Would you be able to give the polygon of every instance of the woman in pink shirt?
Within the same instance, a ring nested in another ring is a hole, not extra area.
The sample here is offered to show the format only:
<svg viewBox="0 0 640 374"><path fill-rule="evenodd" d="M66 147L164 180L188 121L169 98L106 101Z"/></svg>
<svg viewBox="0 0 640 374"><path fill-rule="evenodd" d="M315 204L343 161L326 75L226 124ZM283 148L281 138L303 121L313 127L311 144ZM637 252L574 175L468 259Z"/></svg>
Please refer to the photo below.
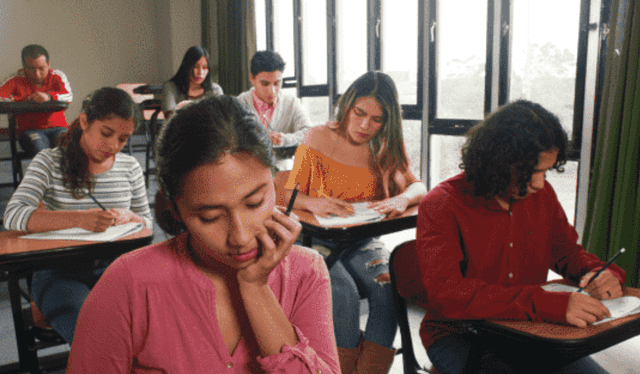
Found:
<svg viewBox="0 0 640 374"><path fill-rule="evenodd" d="M301 230L297 217L285 215L281 209L275 207L275 194L271 170L273 161L269 135L256 117L247 113L235 99L228 97L206 99L179 110L161 132L157 145L157 162L160 190L156 199L156 215L161 228L176 237L122 256L108 268L85 302L80 314L66 372L143 373L155 372L176 373L230 372L235 373L339 373L339 366L332 320L329 275L322 258L311 250L293 245Z"/></svg>

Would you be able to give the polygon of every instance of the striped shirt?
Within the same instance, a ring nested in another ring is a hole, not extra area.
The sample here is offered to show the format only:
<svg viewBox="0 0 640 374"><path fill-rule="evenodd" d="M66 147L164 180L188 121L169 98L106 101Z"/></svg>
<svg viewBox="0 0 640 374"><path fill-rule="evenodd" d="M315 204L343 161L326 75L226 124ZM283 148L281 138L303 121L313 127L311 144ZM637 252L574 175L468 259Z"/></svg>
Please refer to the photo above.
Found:
<svg viewBox="0 0 640 374"><path fill-rule="evenodd" d="M4 214L4 225L7 230L27 231L27 224L31 215L38 207L40 200L44 202L45 209L55 211L78 211L98 208L95 202L88 196L78 199L74 198L69 189L65 187L60 166L62 153L60 148L44 150L37 154L30 164L21 183L10 199ZM138 162L134 157L118 152L115 157L115 162L108 171L94 176L95 182L92 194L106 209L119 208L128 209L143 218L147 227L152 230L152 218L148 203L142 170Z"/></svg>

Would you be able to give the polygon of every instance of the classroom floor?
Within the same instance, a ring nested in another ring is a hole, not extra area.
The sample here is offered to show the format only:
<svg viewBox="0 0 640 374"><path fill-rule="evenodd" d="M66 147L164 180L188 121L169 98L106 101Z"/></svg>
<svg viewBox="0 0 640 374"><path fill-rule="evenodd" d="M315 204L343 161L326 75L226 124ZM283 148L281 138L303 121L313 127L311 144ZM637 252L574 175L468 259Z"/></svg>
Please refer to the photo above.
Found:
<svg viewBox="0 0 640 374"><path fill-rule="evenodd" d="M638 353L640 349L640 336L591 356L611 373L619 374L636 373L640 372L640 360ZM6 282L0 282L0 367L18 361L14 330ZM427 367L431 366L418 335L418 330L422 316L421 311L417 308L409 309L409 321L413 332L412 337L414 348L419 363ZM405 241L415 238L415 229L411 229L381 237L390 250ZM0 162L0 183L11 182L11 168L9 162ZM0 188L0 212L4 212L5 206L13 191L12 187ZM402 365L402 355L396 355L390 374L399 374L403 372ZM63 345L38 352L40 356L58 353L69 349L69 345ZM366 301L361 302L361 329L365 328L367 317L367 309ZM154 243L165 240L165 234L154 224ZM151 201L157 190L157 184L152 180L148 189L148 195ZM141 165L144 165L144 152L133 152ZM401 347L399 332L396 337L395 347ZM0 144L0 157L6 151ZM550 279L558 276L550 273ZM52 373L63 373L63 371L57 371ZM25 161L24 168L29 163Z"/></svg>

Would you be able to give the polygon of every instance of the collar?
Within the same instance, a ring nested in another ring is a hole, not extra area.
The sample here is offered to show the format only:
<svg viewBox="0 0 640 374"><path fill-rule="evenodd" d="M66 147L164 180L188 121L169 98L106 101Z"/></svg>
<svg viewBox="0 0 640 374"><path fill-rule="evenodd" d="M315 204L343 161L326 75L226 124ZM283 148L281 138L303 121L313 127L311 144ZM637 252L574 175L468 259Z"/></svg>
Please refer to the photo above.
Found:
<svg viewBox="0 0 640 374"><path fill-rule="evenodd" d="M259 98L255 92L255 88L252 88L251 91L254 104L259 113L265 112L268 110L274 110L277 105L279 101L279 93L275 100L273 104L274 105L270 105Z"/></svg>

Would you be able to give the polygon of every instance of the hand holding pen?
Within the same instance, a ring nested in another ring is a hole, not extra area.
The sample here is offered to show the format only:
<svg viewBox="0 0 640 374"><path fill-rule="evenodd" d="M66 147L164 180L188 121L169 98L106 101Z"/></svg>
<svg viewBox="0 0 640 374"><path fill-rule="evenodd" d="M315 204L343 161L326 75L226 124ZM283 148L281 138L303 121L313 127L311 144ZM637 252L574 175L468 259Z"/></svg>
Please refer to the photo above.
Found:
<svg viewBox="0 0 640 374"><path fill-rule="evenodd" d="M584 285L576 292L581 293L591 285L597 285L597 287L590 290L589 293L592 297L599 299L616 298L622 295L622 288L619 279L610 272L606 273L605 272L616 259L620 255L626 251L622 248L599 270L590 277L588 273L580 283ZM599 280L594 283L597 279Z"/></svg>

